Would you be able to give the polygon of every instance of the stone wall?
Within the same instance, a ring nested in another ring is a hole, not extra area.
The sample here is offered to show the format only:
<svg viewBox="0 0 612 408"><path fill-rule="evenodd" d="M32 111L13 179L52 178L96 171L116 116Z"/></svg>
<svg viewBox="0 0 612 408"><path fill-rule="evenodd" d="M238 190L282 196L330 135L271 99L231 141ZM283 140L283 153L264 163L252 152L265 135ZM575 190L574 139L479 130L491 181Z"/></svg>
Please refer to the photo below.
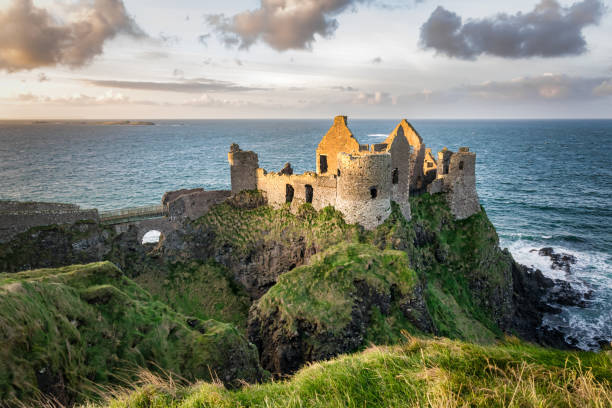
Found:
<svg viewBox="0 0 612 408"><path fill-rule="evenodd" d="M202 188L196 188L192 189L183 189L172 191L166 192L162 197L161 202L165 213L168 214L169 212L169 203L173 201L182 195L200 192L202 192L205 190Z"/></svg>
<svg viewBox="0 0 612 408"><path fill-rule="evenodd" d="M438 152L437 169L437 177L442 177L449 173L449 169L450 163L450 159L453 153L453 152L444 147L442 150Z"/></svg>
<svg viewBox="0 0 612 408"><path fill-rule="evenodd" d="M168 209L168 216L170 220L174 222L186 219L194 220L206 214L212 206L222 203L231 196L231 191L225 190L204 191L202 188L197 190L185 193L177 196L171 201L166 204Z"/></svg>
<svg viewBox="0 0 612 408"><path fill-rule="evenodd" d="M0 242L7 242L16 235L34 227L52 225L72 224L81 220L91 220L95 222L99 222L99 217L97 209L82 209L78 206L73 204L29 202L0 201Z"/></svg>
<svg viewBox="0 0 612 408"><path fill-rule="evenodd" d="M338 158L339 167L341 174L338 178L338 184L335 208L342 212L347 223L359 223L367 229L372 229L384 222L391 212L391 155L387 153L359 156L343 153L339 153Z"/></svg>
<svg viewBox="0 0 612 408"><path fill-rule="evenodd" d="M411 161L406 159L410 157L412 148L404 134L403 128L399 127L394 137L387 138L386 143L390 143L388 150L391 155L391 199L399 205L402 213L407 220L411 219L410 205L409 198L410 194L411 172Z"/></svg>
<svg viewBox="0 0 612 408"><path fill-rule="evenodd" d="M411 124L405 119L403 119L384 142L390 144L391 139L392 141L401 131L412 148L410 156L410 191L419 191L425 188L423 170L423 166L425 155L425 146L421 137Z"/></svg>
<svg viewBox="0 0 612 408"><path fill-rule="evenodd" d="M465 219L481 210L476 188L475 168L476 160L476 154L469 151L468 147L461 147L456 154L446 149L439 153L439 168L441 163L449 173L445 174L438 172L438 177L435 182L429 188L430 193L434 193L439 189L446 194L446 198L452 213L458 219Z"/></svg>
<svg viewBox="0 0 612 408"><path fill-rule="evenodd" d="M307 202L311 203L315 209L319 210L328 206L335 206L337 182L335 176L322 176L312 172L308 172L298 175L292 175L276 173L273 172L269 173L262 169L257 169L257 188L264 194L269 205L275 208L277 208L290 202L293 211L303 204ZM292 190L288 190L289 185Z"/></svg>
<svg viewBox="0 0 612 408"><path fill-rule="evenodd" d="M338 153L342 152L347 153L358 153L360 150L360 145L353 135L347 125L347 116L338 116L334 118L334 123L319 144L316 150L316 170L317 174L326 175L337 175L338 166L337 159ZM327 169L322 168L322 155L326 159ZM364 145L363 149L367 151L370 146Z"/></svg>
<svg viewBox="0 0 612 408"><path fill-rule="evenodd" d="M256 173L259 166L257 154L251 151L244 151L236 144L232 144L228 157L230 165L231 179L232 193L235 194L244 190L253 190L257 189L257 177Z"/></svg>
<svg viewBox="0 0 612 408"><path fill-rule="evenodd" d="M436 179L437 175L437 164L432 152L431 148L426 148L425 154L425 158L423 167L424 181L425 185L429 185L431 183Z"/></svg>

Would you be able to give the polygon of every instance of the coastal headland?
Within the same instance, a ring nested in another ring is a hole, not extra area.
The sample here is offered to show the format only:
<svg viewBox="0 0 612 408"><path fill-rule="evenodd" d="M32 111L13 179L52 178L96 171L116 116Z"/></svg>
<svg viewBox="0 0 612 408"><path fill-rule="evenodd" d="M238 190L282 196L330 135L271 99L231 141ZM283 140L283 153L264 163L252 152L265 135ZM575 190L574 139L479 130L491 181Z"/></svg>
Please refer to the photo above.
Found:
<svg viewBox="0 0 612 408"><path fill-rule="evenodd" d="M574 350L571 338L542 324L544 315L559 312L561 306L584 306L584 295L514 261L510 252L500 247L497 233L478 200L475 183L476 154L467 148L433 154L410 123L402 120L383 143L363 146L351 134L346 117L337 117L316 150L316 171L295 175L289 163L277 173L259 168L257 153L231 145L228 155L232 191L182 190L165 193L159 206L104 213L67 204L0 202L0 324L4 347L0 353L0 399L9 406L35 401L70 406L91 400L103 406L344 406L349 388L352 405L410 406L450 400L473 406L567 406L612 403L612 359L609 351L590 352ZM567 269L572 260L544 247L542 254ZM152 229L161 232L159 243L143 243L143 236Z"/></svg>

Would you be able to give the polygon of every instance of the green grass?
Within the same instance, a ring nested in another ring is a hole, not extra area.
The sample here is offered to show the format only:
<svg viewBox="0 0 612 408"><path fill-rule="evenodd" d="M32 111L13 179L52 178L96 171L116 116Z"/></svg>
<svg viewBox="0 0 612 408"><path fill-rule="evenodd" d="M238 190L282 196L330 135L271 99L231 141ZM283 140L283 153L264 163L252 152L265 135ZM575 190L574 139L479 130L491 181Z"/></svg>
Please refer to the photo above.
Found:
<svg viewBox="0 0 612 408"><path fill-rule="evenodd" d="M153 301L149 294L109 262L52 269L36 270L12 274L0 274L0 400L9 402L18 400L25 402L45 392L65 403L95 395L104 384L130 381L139 369L166 370L191 379L213 379L215 373L228 384L239 379L254 381L264 375L257 360L257 352L234 326L210 320L202 321L179 314L160 302Z"/></svg>
<svg viewBox="0 0 612 408"><path fill-rule="evenodd" d="M612 359L606 353L566 352L541 348L509 339L498 345L484 346L449 340L427 340L407 337L405 344L388 347L374 347L357 354L343 356L327 362L315 363L302 369L289 380L245 387L231 392L220 385L202 382L189 386L146 377L145 384L133 392L119 392L113 395L102 406L110 408L133 408L276 407L456 407L595 407L600 408L612 406Z"/></svg>
<svg viewBox="0 0 612 408"><path fill-rule="evenodd" d="M222 204L212 208L206 215L197 220L197 224L208 229L214 233L215 239L213 246L220 248L231 245L236 256L247 255L263 242L275 241L282 242L303 238L307 247L314 246L319 249L327 247L342 241L352 241L358 237L360 228L355 225L350 225L345 223L340 213L331 207L327 207L318 212L309 204L304 204L296 214L292 214L288 206L277 210L267 206L262 206L251 210L236 208L228 204Z"/></svg>
<svg viewBox="0 0 612 408"><path fill-rule="evenodd" d="M302 266L280 276L277 282L256 304L256 309L259 314L268 315L274 313L285 323L285 330L294 332L298 320L306 320L322 330L332 333L342 331L351 320L351 312L354 306L356 289L355 282L362 282L380 294L391 297L391 287L396 288L398 299L409 295L418 281L416 273L409 268L407 257L404 252L388 250L382 251L369 245L342 243L312 257L308 265Z"/></svg>
<svg viewBox="0 0 612 408"><path fill-rule="evenodd" d="M399 208L394 205L392 214L387 221L368 236L369 241L382 248L401 249L407 253L412 267L416 270L423 281L427 282L426 300L435 325L437 334L455 338L479 342L488 342L503 335L501 327L510 323L512 306L511 301L512 289L511 266L512 260L510 255L500 250L497 235L484 210L464 220L455 220L451 213L443 195L423 195L411 198L412 219L408 223L399 213Z"/></svg>
<svg viewBox="0 0 612 408"><path fill-rule="evenodd" d="M196 317L202 319L213 319L224 322L232 323L242 330L246 329L246 322L251 301L243 287L235 283L226 268L211 261L206 263L193 261L189 263L168 264L166 268L153 269L134 278L135 282L152 294L154 298L167 304L179 313Z"/></svg>

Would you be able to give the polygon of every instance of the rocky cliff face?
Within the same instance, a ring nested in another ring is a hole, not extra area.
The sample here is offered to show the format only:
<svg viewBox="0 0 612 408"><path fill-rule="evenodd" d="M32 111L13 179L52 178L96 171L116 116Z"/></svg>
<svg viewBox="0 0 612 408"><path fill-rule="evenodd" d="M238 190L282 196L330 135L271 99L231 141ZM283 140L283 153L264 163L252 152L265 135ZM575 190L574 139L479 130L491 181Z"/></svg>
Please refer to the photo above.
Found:
<svg viewBox="0 0 612 408"><path fill-rule="evenodd" d="M79 221L73 224L55 225L35 227L17 235L8 242L0 244L0 272L13 272L30 269L62 266L100 261L110 249L115 234L111 229L105 227L94 221Z"/></svg>
<svg viewBox="0 0 612 408"><path fill-rule="evenodd" d="M294 214L287 208L271 209L257 192L243 192L216 206L196 220L185 219L179 228L165 236L158 245L144 246L137 241L135 229L116 235L98 224L80 223L69 226L37 228L0 247L0 266L8 272L30 267L56 266L102 259L110 260L152 292L180 312L225 319L248 331L249 338L258 346L264 366L278 373L292 372L304 363L360 348L371 342L382 343L399 341L402 329L414 333L427 333L479 342L491 342L505 333L515 333L526 339L557 346L564 346L563 335L539 328L544 314L558 310L554 304L566 304L572 300L572 294L536 272L516 264L509 253L499 248L497 235L484 210L464 220L456 220L442 195L423 195L411 198L412 219L407 222L396 205L387 221L371 232L345 223L340 213L331 208L316 211L309 205L304 205ZM339 262L338 248L363 253ZM392 264L387 263L389 249L404 254ZM397 290L408 274L413 284L409 290ZM332 319L322 318L331 310L343 310ZM195 288L202 291L201 300L189 295ZM220 284L211 286L211 278L220 280ZM248 303L253 304L247 317Z"/></svg>

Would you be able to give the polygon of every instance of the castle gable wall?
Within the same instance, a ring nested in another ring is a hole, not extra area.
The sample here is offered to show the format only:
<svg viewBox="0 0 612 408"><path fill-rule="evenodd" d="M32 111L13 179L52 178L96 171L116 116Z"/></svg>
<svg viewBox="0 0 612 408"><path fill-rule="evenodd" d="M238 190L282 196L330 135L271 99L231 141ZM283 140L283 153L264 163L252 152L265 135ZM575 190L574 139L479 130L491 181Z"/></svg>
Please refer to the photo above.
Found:
<svg viewBox="0 0 612 408"><path fill-rule="evenodd" d="M394 139L398 137L404 137L412 148L410 156L410 191L417 191L421 190L425 187L423 170L423 166L425 155L425 146L421 137L411 124L407 120L403 119L396 127L384 142L391 146Z"/></svg>
<svg viewBox="0 0 612 408"><path fill-rule="evenodd" d="M359 143L354 137L347 125L347 118L344 116L338 116L334 119L334 123L318 145L316 152L316 170L317 174L326 175L336 175L338 167L337 158L338 153L342 152L351 153L355 153L359 152L361 148ZM365 152L370 146L364 145ZM325 156L323 160L321 156Z"/></svg>
<svg viewBox="0 0 612 408"><path fill-rule="evenodd" d="M407 220L411 219L409 198L410 194L411 168L411 161L406 159L411 156L411 147L403 133L403 129L399 128L396 137L392 139L391 144L388 148L388 151L391 155L391 199L399 205L403 215Z"/></svg>

